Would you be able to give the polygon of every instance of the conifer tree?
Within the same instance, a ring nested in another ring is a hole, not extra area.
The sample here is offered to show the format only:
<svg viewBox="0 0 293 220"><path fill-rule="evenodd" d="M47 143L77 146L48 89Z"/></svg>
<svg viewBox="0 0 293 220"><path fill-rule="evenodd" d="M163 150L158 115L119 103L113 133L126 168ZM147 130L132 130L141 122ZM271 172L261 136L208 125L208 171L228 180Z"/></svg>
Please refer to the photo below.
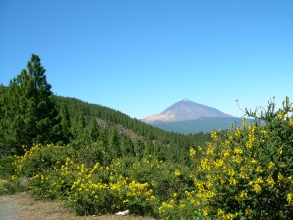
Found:
<svg viewBox="0 0 293 220"><path fill-rule="evenodd" d="M135 154L137 159L139 160L143 157L144 149L145 147L143 142L139 139L138 139L135 144Z"/></svg>
<svg viewBox="0 0 293 220"><path fill-rule="evenodd" d="M84 130L86 126L86 124L84 116L82 112L80 111L74 115L71 125L71 132L73 135L73 140L82 140L84 135Z"/></svg>
<svg viewBox="0 0 293 220"><path fill-rule="evenodd" d="M113 158L117 158L117 157L121 156L121 152L119 139L118 134L116 129L112 129L111 133L109 135L109 141L110 145L109 150L112 157Z"/></svg>
<svg viewBox="0 0 293 220"><path fill-rule="evenodd" d="M60 105L58 117L58 120L60 120L59 129L58 140L59 138L59 144L65 144L69 143L72 138L71 127L71 122L68 110L68 108L65 102L63 101Z"/></svg>
<svg viewBox="0 0 293 220"><path fill-rule="evenodd" d="M87 127L88 127L88 134L90 138L91 143L92 142L96 142L98 140L99 134L99 127L96 120L94 119L92 120L91 120Z"/></svg>
<svg viewBox="0 0 293 220"><path fill-rule="evenodd" d="M46 71L41 64L40 59L37 55L32 54L31 58L27 65L27 69L24 69L18 76L11 80L6 92L4 94L1 101L1 106L4 116L2 124L6 128L2 131L5 137L1 147L7 147L13 149L20 153L22 144L29 147L34 143L49 143L57 141L54 134L58 132L58 122L57 118L58 113L55 107L55 104L52 98L53 94L51 91L51 85L47 83L45 72Z"/></svg>
<svg viewBox="0 0 293 220"><path fill-rule="evenodd" d="M5 87L1 84L0 87L0 152L1 154L8 153L6 152L10 149L7 149L7 145L6 147L5 144L6 140L5 142L6 136L5 138L4 132L6 129L6 125L4 123L4 115L5 117L4 110L4 105L3 101L5 92L6 92L7 88Z"/></svg>
<svg viewBox="0 0 293 220"><path fill-rule="evenodd" d="M135 156L133 143L129 136L128 135L124 135L121 141L121 149L122 155L123 157L130 156Z"/></svg>

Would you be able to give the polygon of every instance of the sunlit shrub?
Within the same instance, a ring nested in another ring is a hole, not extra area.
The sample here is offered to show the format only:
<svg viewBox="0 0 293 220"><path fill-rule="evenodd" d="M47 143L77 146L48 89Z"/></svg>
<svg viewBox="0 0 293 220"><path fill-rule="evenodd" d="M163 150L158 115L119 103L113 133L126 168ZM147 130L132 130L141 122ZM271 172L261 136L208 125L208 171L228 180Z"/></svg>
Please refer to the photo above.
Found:
<svg viewBox="0 0 293 220"><path fill-rule="evenodd" d="M133 214L158 216L158 207L163 201L171 199L176 191L178 199L184 196L184 191L189 189L193 183L188 168L182 165L178 165L167 162L158 161L154 156L150 155L140 160L134 157L117 158L105 161L95 143L84 150L77 151L69 145L65 146L45 145L35 145L25 152L24 156L16 157L15 167L19 177L24 176L31 178L30 187L33 197L40 199L58 199L71 208L79 215L114 213L118 211L129 209Z"/></svg>
<svg viewBox="0 0 293 220"><path fill-rule="evenodd" d="M71 208L79 215L114 213L118 211L129 209L131 213L142 215L148 215L162 219L287 219L293 215L293 124L292 105L287 97L282 109L274 110L274 103L270 102L267 110L257 113L246 111L246 116L255 118L254 122L249 123L244 119L241 128L234 125L227 131L214 131L211 135L213 141L209 142L204 146L191 147L189 151L193 164L189 166L163 161L152 155L147 155L141 159L136 157L111 158L110 154L101 143L94 143L78 150L70 145L65 146L47 145L33 145L23 156L15 157L16 174L13 178L20 179L24 176L30 180L30 188L33 196L39 199L58 199Z"/></svg>
<svg viewBox="0 0 293 220"><path fill-rule="evenodd" d="M0 158L0 195L11 194L12 194L23 191L27 188L28 184L26 179L22 179L15 175L13 166L10 165L15 161L13 160L15 160L13 156L7 155L1 155Z"/></svg>
<svg viewBox="0 0 293 220"><path fill-rule="evenodd" d="M275 111L273 102L270 102L267 111L261 111L260 114L246 111L246 116L255 118L255 123L247 124L246 120L243 121L243 128L233 126L233 129L225 133L218 132L214 131L212 134L213 142L207 144L207 148L202 152L204 156L200 161L197 169L194 173L194 185L197 187L194 193L187 192L188 201L193 204L195 208L201 211L204 216L209 217L214 217L220 219L240 219L244 218L253 219L286 219L293 216L293 204L292 200L293 184L293 116L288 114L292 113L292 106L288 97L283 104L283 108ZM223 134L225 138L219 138ZM192 158L194 153L191 153Z"/></svg>

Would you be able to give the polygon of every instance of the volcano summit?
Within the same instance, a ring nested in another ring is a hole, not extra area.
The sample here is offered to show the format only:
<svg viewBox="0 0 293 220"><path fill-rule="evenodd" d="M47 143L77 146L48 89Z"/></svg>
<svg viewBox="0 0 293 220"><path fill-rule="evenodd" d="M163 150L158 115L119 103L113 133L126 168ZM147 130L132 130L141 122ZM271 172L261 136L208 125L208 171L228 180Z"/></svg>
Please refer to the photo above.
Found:
<svg viewBox="0 0 293 220"><path fill-rule="evenodd" d="M234 117L232 116L224 113L214 108L193 102L187 99L180 100L182 101L177 102L163 111L162 113L158 114L151 115L146 117L141 121L143 121L147 123L160 122L174 122L190 120L194 120L198 119L202 117Z"/></svg>

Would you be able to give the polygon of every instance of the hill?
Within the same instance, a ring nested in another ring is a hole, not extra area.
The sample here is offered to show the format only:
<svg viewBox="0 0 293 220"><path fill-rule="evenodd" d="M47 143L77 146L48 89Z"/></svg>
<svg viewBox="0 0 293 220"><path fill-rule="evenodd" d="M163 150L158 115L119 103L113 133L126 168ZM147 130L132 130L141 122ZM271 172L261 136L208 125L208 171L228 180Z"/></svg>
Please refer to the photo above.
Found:
<svg viewBox="0 0 293 220"><path fill-rule="evenodd" d="M126 144L129 151L135 151L135 149L139 144L142 152L149 151L158 153L163 157L160 159L166 159L170 156L170 160L181 156L176 152L183 150L188 154L190 146L204 145L205 142L211 140L210 133L201 133L190 135L181 134L177 132L167 131L158 127L143 122L135 118L132 118L121 112L107 107L96 104L91 104L74 98L55 96L55 99L59 106L63 103L67 106L71 124L71 130L74 131L76 126L78 128L73 140L90 139L90 137L81 137L84 136L88 136L91 132L86 129L95 130L93 127L97 125L97 139L104 139L100 136L106 136L103 145L111 145L113 131L117 136L117 144L121 151ZM96 141L94 137L92 141ZM84 140L82 143L85 144Z"/></svg>

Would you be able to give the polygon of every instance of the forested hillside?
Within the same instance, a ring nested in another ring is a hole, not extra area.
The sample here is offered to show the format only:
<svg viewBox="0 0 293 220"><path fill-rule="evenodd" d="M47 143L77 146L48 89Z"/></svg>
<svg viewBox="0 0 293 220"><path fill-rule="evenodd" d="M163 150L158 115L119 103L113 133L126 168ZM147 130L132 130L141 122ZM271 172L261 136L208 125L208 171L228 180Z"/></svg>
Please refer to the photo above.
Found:
<svg viewBox="0 0 293 220"><path fill-rule="evenodd" d="M191 135L184 135L173 132L167 132L163 130L144 123L139 120L131 118L127 115L118 111L102 106L94 104L90 104L73 98L55 97L57 103L66 105L68 109L69 118L71 118L71 125L73 134L75 133L73 140L78 140L82 135L87 136L79 130L95 129L100 129L102 135L103 131L108 137L104 140L111 140L113 135L118 137L119 147L123 148L123 144L125 141L130 143L130 146L136 145L140 145L142 155L144 150L147 150L146 154L151 154L156 150L166 158L171 157L171 152L176 154L183 151L187 152L190 146L194 146L203 145L206 141L210 140L210 133L202 133ZM97 128L93 127L97 125Z"/></svg>
<svg viewBox="0 0 293 220"><path fill-rule="evenodd" d="M88 145L95 142L100 141L102 145L112 151L116 151L112 156L139 155L156 154L161 159L166 160L179 161L186 160L190 146L194 146L203 145L206 141L210 140L210 134L201 133L193 135L184 135L172 132L167 132L132 118L125 114L120 112L100 105L87 103L77 99L57 96L53 95L50 84L46 81L45 70L41 65L40 58L36 55L32 55L31 59L28 63L27 68L10 81L8 88L1 85L1 135L0 146L2 152L16 152L20 155L24 153L22 147L24 145L29 147L34 143L73 144L80 148L84 145Z"/></svg>
<svg viewBox="0 0 293 220"><path fill-rule="evenodd" d="M46 80L45 71L37 54L32 56L25 69L11 81L8 87L0 85L0 195L29 190L32 196L38 199L58 200L78 215L98 215L108 213L112 214L124 210L129 210L131 214L146 215L159 219L289 219L293 214L293 161L293 105L287 96L281 109L276 110L273 102L268 102L268 109L258 112L246 111L246 116L256 119L250 122L244 119L240 126L231 125L230 129L223 131L219 129L209 134L200 133L192 135L184 135L172 132L167 132L151 126L118 111L95 104L90 104L76 99L55 96L51 90L51 86Z"/></svg>

